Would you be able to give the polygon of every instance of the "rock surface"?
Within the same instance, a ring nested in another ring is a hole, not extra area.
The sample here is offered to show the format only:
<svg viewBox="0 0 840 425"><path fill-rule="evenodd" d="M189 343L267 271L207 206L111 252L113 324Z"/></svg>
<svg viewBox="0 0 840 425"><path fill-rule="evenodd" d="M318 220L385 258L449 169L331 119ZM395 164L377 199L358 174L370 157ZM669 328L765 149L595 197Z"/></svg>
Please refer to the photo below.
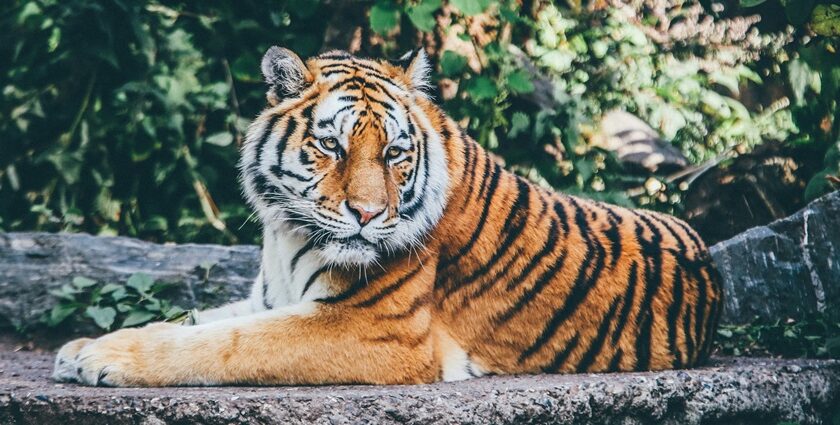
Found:
<svg viewBox="0 0 840 425"><path fill-rule="evenodd" d="M45 311L49 310L58 300L48 292L81 275L98 281L123 283L134 273L143 272L159 280L176 284L175 303L185 307L215 306L231 300L245 297L259 268L259 248L255 246L236 246L155 244L124 237L96 237L83 234L13 233L0 234L0 324L6 322L16 327L36 324Z"/></svg>
<svg viewBox="0 0 840 425"><path fill-rule="evenodd" d="M643 172L666 173L671 173L685 168L689 163L681 151L660 137L659 133L644 121L632 114L621 110L613 110L603 116L599 125L599 133L595 140L596 144L605 149L614 152L621 163L629 168Z"/></svg>
<svg viewBox="0 0 840 425"><path fill-rule="evenodd" d="M840 318L840 190L814 201L795 214L767 225L753 228L730 239L714 245L711 249L714 260L723 277L724 284L725 304L722 320L729 323L746 323L757 317L771 320L789 318L799 318L812 313L821 312Z"/></svg>
<svg viewBox="0 0 840 425"><path fill-rule="evenodd" d="M47 381L52 363L51 355L22 352L0 352L0 424L78 423L119 425L126 424L201 423L206 424L274 424L416 423L512 424L527 423L563 424L596 423L634 424L651 423L682 424L717 423L770 425L784 420L804 424L829 422L840 413L840 361L745 359L715 359L710 366L694 370L617 374L548 375L508 377L489 377L453 383L407 386L253 387L184 388L92 388Z"/></svg>

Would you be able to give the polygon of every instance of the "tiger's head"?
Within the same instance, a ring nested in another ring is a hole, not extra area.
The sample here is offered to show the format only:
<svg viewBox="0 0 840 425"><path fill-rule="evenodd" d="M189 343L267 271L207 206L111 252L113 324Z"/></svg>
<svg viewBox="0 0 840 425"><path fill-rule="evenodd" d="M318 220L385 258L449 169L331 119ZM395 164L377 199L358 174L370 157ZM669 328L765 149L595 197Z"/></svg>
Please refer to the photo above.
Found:
<svg viewBox="0 0 840 425"><path fill-rule="evenodd" d="M428 81L429 63L422 49L408 54L395 63L362 59L343 52L332 52L304 61L288 49L273 47L263 57L261 68L268 86L268 106L250 126L242 152L241 167L246 196L260 216L264 226L302 234L316 247L326 262L339 265L369 265L384 256L397 254L421 243L440 218L446 203L448 180L447 161L443 138L438 129L440 115L424 93Z"/></svg>

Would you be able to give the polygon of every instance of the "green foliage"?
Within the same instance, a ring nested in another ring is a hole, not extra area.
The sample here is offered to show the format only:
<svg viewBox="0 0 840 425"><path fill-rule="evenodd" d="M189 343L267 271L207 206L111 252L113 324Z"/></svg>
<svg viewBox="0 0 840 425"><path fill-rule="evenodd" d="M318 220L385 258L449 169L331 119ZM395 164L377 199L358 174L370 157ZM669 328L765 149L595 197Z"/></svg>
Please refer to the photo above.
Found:
<svg viewBox="0 0 840 425"><path fill-rule="evenodd" d="M149 275L138 273L131 276L125 284L102 283L83 277L75 277L71 284L65 284L50 293L60 300L44 317L43 322L49 327L64 327L69 321L82 322L91 322L101 329L108 330L119 328L138 326L151 321L170 320L177 320L188 314L183 308L173 305L166 298L167 290L171 288L170 284L155 282Z"/></svg>
<svg viewBox="0 0 840 425"><path fill-rule="evenodd" d="M539 183L565 191L625 204L676 210L681 196L672 179L628 171L596 141L599 119L611 109L622 108L641 117L697 164L734 150L742 151L764 141L787 139L797 128L804 144L818 126L813 102L786 107L747 107L738 100L742 89L772 75L784 57L785 33L753 34L748 23L711 17L689 7L650 8L637 1L600 8L585 2L518 2L511 0L373 0L358 2L306 0L219 2L95 0L11 0L0 5L0 21L6 30L0 37L0 140L0 230L84 231L94 234L121 234L159 241L233 243L258 241L258 230L241 198L235 163L247 125L265 104L258 60L270 45L283 45L306 57L333 47L360 46L362 56L394 57L426 43L437 67L440 103L473 137L504 160L509 167ZM802 53L799 77L803 97L814 93L813 72L820 74L820 101L828 104L838 73L822 66L826 55ZM812 27L830 34L832 18L814 1ZM673 33L667 28L683 25L685 32ZM832 174L836 163L828 163L824 175Z"/></svg>
<svg viewBox="0 0 840 425"><path fill-rule="evenodd" d="M675 40L669 33L654 34L654 27L679 18L699 27L705 16L673 11L659 16L645 8L567 9L545 4L531 17L511 3L501 2L493 8L497 26L488 32L497 36L489 42L471 34L460 36L474 47L463 52L444 51L440 61L441 75L456 82L458 91L443 103L450 114L465 125L481 144L502 156L508 165L524 175L565 191L627 204L639 203L673 211L680 199L677 188L656 179L658 189L631 200L624 191L629 187L642 187L650 176L630 173L619 165L610 153L599 147L595 136L599 119L612 109L623 109L638 115L681 150L694 164L707 161L734 149L746 150L766 140L783 140L794 130L788 110L779 107L753 113L737 99L743 85L762 82L753 66L759 57L774 61L778 36L723 39L708 44L698 37ZM503 28L512 24L527 30L509 37ZM469 27L467 16L455 16L452 24ZM465 53L474 54L478 67L469 65ZM534 94L536 79L549 88ZM639 20L627 18L640 12Z"/></svg>
<svg viewBox="0 0 840 425"><path fill-rule="evenodd" d="M254 241L257 226L244 224L250 212L242 201L237 181L237 147L252 116L265 104L258 59L271 44L282 44L308 56L319 50L325 23L316 13L317 1L301 0L283 2L245 1L236 3L134 2L120 0L10 1L0 6L4 31L0 43L0 83L4 100L0 106L0 224L4 230L30 229L84 231L96 234L123 234L158 240L221 242Z"/></svg>
<svg viewBox="0 0 840 425"><path fill-rule="evenodd" d="M790 319L785 321L778 320L772 323L767 323L759 321L748 325L722 325L718 330L715 339L716 350L722 354L740 356L769 356L823 358L840 359L840 322L823 316L813 316L797 320Z"/></svg>
<svg viewBox="0 0 840 425"><path fill-rule="evenodd" d="M840 106L837 101L840 94L840 56L837 52L840 47L840 6L829 0L809 0L805 1L781 0L750 2L741 0L743 6L771 5L777 3L784 8L787 21L804 34L788 48L793 51L793 59L786 63L787 84L792 94L791 114L798 133L789 142L807 147L817 157L823 158L823 169L816 172L810 180L805 190L805 199L810 201L840 187Z"/></svg>

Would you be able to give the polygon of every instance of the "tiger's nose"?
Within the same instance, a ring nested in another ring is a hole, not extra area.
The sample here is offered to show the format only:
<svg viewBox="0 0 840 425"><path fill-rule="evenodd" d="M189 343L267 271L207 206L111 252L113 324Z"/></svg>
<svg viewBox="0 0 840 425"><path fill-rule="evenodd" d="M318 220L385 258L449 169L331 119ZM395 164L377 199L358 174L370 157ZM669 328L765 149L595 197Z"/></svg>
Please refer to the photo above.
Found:
<svg viewBox="0 0 840 425"><path fill-rule="evenodd" d="M385 206L379 206L361 205L351 201L347 201L347 205L349 210L356 218L359 223L363 226L370 222L371 220L385 211Z"/></svg>

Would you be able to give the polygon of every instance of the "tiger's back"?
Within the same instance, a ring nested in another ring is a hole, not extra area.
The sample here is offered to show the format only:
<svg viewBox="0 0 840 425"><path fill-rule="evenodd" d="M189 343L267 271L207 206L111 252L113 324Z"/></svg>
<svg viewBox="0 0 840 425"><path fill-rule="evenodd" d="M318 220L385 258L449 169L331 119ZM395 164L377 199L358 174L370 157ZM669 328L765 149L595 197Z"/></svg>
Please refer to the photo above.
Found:
<svg viewBox="0 0 840 425"><path fill-rule="evenodd" d="M442 241L435 293L439 314L478 368L491 373L624 371L690 367L706 358L721 303L719 279L703 241L683 222L665 214L628 209L550 192L500 168L477 144L460 136L463 167L453 179L467 182L464 190L454 195L434 238Z"/></svg>

